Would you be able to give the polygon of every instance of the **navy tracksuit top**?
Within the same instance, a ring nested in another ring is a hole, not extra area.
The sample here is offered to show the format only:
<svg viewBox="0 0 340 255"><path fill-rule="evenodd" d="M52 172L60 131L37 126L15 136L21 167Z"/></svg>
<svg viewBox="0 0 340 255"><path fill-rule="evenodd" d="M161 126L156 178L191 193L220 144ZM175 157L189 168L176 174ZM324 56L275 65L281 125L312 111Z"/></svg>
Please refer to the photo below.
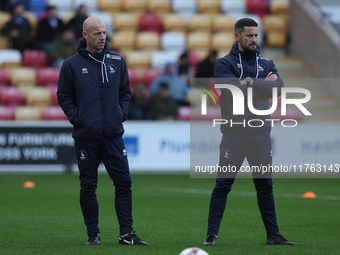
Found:
<svg viewBox="0 0 340 255"><path fill-rule="evenodd" d="M78 43L78 53L65 60L61 69L59 80L57 93L59 104L67 116L70 122L74 126L73 137L76 139L105 139L124 135L124 130L122 123L127 119L131 93L127 67L124 58L118 54L111 52L107 43L102 53L91 53L86 50L86 40L82 37Z"/></svg>
<svg viewBox="0 0 340 255"><path fill-rule="evenodd" d="M280 95L281 89L284 85L278 74L277 70L273 61L259 56L260 52L259 46L254 54L238 50L238 44L236 40L231 49L229 54L217 60L214 72L216 78L222 78L217 80L217 83L222 83L233 84L242 90L244 97L244 107L245 111L244 115L233 115L233 98L231 92L227 89L221 89L222 111L222 118L228 120L233 120L233 122L242 122L243 120L247 121L253 119L260 119L264 121L263 127L253 127L238 125L231 127L228 125L221 125L221 132L242 132L251 133L271 130L271 122L264 120L266 119L270 119L270 115L261 116L251 113L247 104L247 86L240 84L239 80L250 76L254 82L252 86L253 90L253 104L255 109L260 110L265 110L269 109L269 100L272 96L272 88L278 88L278 96ZM277 74L278 78L276 81L264 81L269 72Z"/></svg>

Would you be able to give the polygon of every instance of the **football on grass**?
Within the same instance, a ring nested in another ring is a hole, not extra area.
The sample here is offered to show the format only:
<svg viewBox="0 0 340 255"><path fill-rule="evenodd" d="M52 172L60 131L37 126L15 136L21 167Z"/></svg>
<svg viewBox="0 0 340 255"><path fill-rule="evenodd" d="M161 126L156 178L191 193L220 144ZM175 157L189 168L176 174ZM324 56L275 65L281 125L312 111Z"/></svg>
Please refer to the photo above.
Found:
<svg viewBox="0 0 340 255"><path fill-rule="evenodd" d="M209 254L205 251L201 249L196 247L191 247L193 248L187 248L180 253L180 255L207 255Z"/></svg>

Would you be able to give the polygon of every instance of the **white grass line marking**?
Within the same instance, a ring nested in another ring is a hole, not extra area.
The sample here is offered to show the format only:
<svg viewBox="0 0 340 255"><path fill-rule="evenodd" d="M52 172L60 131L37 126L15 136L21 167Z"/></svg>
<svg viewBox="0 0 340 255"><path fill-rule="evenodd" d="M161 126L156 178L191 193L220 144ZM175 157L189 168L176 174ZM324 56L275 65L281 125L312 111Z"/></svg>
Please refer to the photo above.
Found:
<svg viewBox="0 0 340 255"><path fill-rule="evenodd" d="M203 189L183 188L170 187L166 187L161 189L163 190L161 191L177 193L196 194L203 194L210 195L212 192L212 190ZM299 194L279 193L275 193L274 191L274 197L293 198L303 198L302 195L304 194ZM256 197L256 192L234 192L232 190L230 194L237 196L254 197ZM317 195L317 199L329 200L333 200L340 201L340 196L326 195Z"/></svg>

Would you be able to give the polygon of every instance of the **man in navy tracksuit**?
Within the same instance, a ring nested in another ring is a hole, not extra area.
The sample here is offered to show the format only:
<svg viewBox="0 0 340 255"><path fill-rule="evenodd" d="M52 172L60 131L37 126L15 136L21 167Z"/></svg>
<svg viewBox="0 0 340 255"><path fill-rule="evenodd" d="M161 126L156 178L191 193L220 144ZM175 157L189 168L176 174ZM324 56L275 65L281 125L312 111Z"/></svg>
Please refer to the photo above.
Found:
<svg viewBox="0 0 340 255"><path fill-rule="evenodd" d="M119 55L111 52L106 41L106 27L104 22L96 17L90 17L83 22L83 36L79 41L77 54L67 59L63 64L60 73L57 96L61 107L74 127L73 135L76 150L81 183L80 198L81 209L87 229L88 237L87 245L100 245L100 232L98 226L98 204L96 196L98 166L102 161L115 186L115 207L120 227L119 244L127 244L148 245L139 239L133 231L131 179L129 169L126 150L122 137L124 130L122 123L127 118L131 92L127 68L124 59Z"/></svg>
<svg viewBox="0 0 340 255"><path fill-rule="evenodd" d="M254 20L246 18L236 22L235 27L235 36L236 40L229 54L218 60L215 66L215 77L220 78L216 83L232 84L242 90L245 99L244 108L245 111L243 115L233 115L233 97L230 89L221 89L222 111L222 118L229 121L227 124L221 125L221 131L223 135L220 147L220 153L219 166L231 166L238 170L246 157L250 166L267 166L272 164L272 159L270 135L271 127L272 123L265 119L271 119L269 115L261 116L253 114L249 109L247 103L248 87L252 87L253 91L253 104L255 109L260 110L264 110L269 109L268 99L272 96L272 89L277 87L278 93L283 86L283 82L280 78L273 61L259 56L260 50L257 45L258 37L258 25ZM296 243L288 242L279 232L274 205L273 190L272 173L270 172L265 174L261 173L253 173L253 179L257 195L258 204L267 233L267 244L292 245ZM216 184L211 196L208 224L207 238L203 245L215 245L217 242L217 237L226 204L227 196L230 191L236 176L237 172L230 171L225 173L219 172L216 180ZM248 122L255 119L256 121Z"/></svg>

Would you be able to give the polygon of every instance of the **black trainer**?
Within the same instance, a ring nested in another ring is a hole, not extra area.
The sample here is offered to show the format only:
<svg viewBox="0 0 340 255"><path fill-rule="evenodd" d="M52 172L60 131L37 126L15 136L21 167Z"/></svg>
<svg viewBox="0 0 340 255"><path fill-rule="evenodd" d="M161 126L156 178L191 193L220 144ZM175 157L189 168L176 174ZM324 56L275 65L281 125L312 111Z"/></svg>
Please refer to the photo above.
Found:
<svg viewBox="0 0 340 255"><path fill-rule="evenodd" d="M100 234L98 233L90 233L87 241L85 244L86 245L99 245L100 243Z"/></svg>
<svg viewBox="0 0 340 255"><path fill-rule="evenodd" d="M209 234L203 244L205 246L213 246L217 244L217 236L210 234L210 236Z"/></svg>
<svg viewBox="0 0 340 255"><path fill-rule="evenodd" d="M296 243L292 242L290 242L281 235L276 236L268 237L266 243L268 245L296 245Z"/></svg>
<svg viewBox="0 0 340 255"><path fill-rule="evenodd" d="M119 244L130 245L149 245L149 244L141 240L135 233L135 231L131 232L133 233L124 234L126 235L121 235L119 238Z"/></svg>

